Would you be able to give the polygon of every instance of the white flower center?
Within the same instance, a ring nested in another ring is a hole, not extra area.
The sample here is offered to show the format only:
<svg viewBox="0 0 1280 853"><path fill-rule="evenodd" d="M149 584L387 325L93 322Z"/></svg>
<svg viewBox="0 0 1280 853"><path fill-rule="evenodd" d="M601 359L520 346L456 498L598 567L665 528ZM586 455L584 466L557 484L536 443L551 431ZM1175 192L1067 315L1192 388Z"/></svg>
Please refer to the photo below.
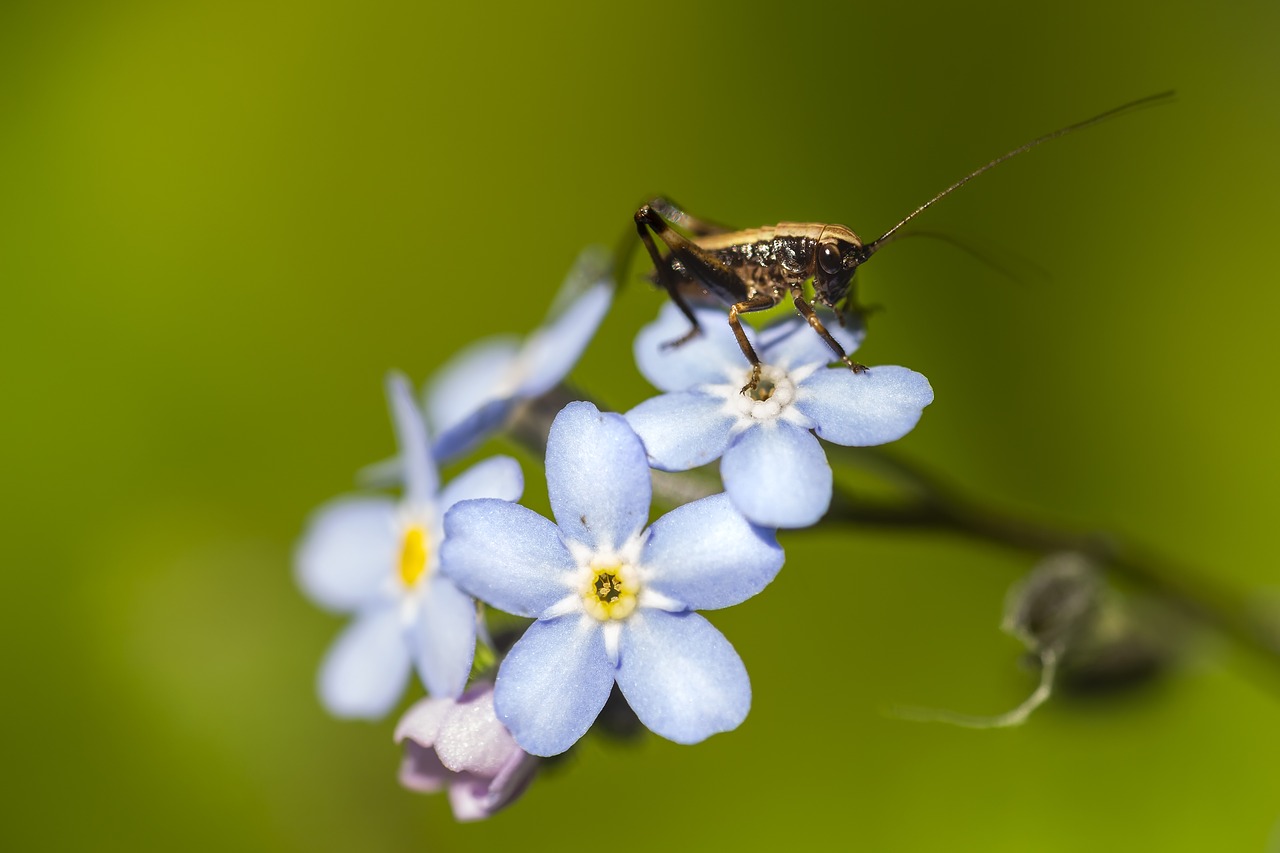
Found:
<svg viewBox="0 0 1280 853"><path fill-rule="evenodd" d="M780 417L794 401L796 396L795 382L786 371L772 365L762 364L760 380L755 388L744 394L736 390L732 399L736 411L739 415L757 420L768 420ZM749 369L743 373L744 379L749 380L751 373Z"/></svg>

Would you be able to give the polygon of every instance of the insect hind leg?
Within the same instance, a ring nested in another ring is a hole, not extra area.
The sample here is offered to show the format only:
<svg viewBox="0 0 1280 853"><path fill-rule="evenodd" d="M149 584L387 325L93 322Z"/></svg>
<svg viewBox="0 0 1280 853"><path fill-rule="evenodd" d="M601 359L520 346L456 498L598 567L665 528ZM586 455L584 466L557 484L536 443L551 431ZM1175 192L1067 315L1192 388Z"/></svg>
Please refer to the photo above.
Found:
<svg viewBox="0 0 1280 853"><path fill-rule="evenodd" d="M663 230L668 227L661 217L648 205L644 205L634 214L638 234L652 260L659 283L667 292L673 302L689 321L691 325L690 330L680 337L663 343L662 349L671 349L681 346L700 334L701 328L696 316L679 291L679 284L669 263L659 252L651 234L651 229L662 237ZM658 225L654 225L655 219Z"/></svg>
<svg viewBox="0 0 1280 853"><path fill-rule="evenodd" d="M779 302L773 293L752 293L738 274L714 254L702 248L678 232L652 206L644 205L635 213L635 221L641 238L654 261L659 280L695 327L691 333L670 345L677 346L697 332L698 322L678 292L679 283L672 262L677 260L688 278L700 284L730 305L729 322L740 348L752 366L751 379L743 389L745 394L757 387L760 377L760 361L745 334L738 318L739 314L771 308ZM652 237L656 235L670 249L671 254L665 258L661 256Z"/></svg>
<svg viewBox="0 0 1280 853"><path fill-rule="evenodd" d="M685 229L697 237L705 237L729 232L737 229L723 224L693 216L686 211L676 201L664 196L660 196L651 200L646 206L657 212L664 219Z"/></svg>

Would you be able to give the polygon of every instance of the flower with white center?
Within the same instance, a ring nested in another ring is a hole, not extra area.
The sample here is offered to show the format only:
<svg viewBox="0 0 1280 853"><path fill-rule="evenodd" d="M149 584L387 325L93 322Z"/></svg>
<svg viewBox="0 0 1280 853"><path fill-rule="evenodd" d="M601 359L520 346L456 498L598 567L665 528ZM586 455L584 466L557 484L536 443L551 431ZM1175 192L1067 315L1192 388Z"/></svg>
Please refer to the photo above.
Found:
<svg viewBox="0 0 1280 853"><path fill-rule="evenodd" d="M633 711L649 729L673 741L690 744L739 726L750 708L750 684L742 661L723 635L694 610L723 608L751 598L773 580L784 559L772 532L748 523L723 494L686 504L646 527L651 499L650 475L643 446L621 415L600 413L592 404L580 402L565 406L552 425L547 445L546 476L555 523L521 506L489 499L456 504L445 516L444 571L465 591L504 611L536 619L501 663L495 687L496 714L524 750L545 757L566 751L591 727L616 682Z"/></svg>
<svg viewBox="0 0 1280 853"><path fill-rule="evenodd" d="M540 397L559 384L576 364L601 323L611 303L615 289L609 253L601 247L591 247L582 252L556 298L561 310L553 309L546 323L521 342L510 337L491 337L467 347L437 372L427 388L426 411L435 441L434 449L437 459L450 459L476 446L494 430L500 427L520 402Z"/></svg>
<svg viewBox="0 0 1280 853"><path fill-rule="evenodd" d="M721 459L720 473L730 500L750 521L767 527L800 528L816 523L827 511L832 497L832 473L818 438L848 446L870 446L894 441L912 430L934 395L924 376L900 366L877 366L856 374L844 366L827 368L836 356L803 319L789 318L758 333L744 326L762 362L760 383L753 391L741 393L752 373L721 311L697 310L701 334L677 347L663 346L688 331L688 321L673 304L666 305L656 321L643 328L635 343L635 355L642 374L665 394L646 401L626 413L627 420L644 441L651 466L664 471L682 471ZM827 328L849 353L861 342L862 333L830 323Z"/></svg>
<svg viewBox="0 0 1280 853"><path fill-rule="evenodd" d="M472 666L476 637L476 604L440 571L444 511L460 500L483 497L518 501L524 487L518 462L508 457L492 457L472 467L441 490L421 414L406 379L394 374L388 379L388 393L405 475L404 495L399 502L383 497L344 497L324 506L312 518L295 555L299 586L318 604L334 611L355 613L355 621L338 639L321 665L319 691L325 707L338 717L377 719L389 712L403 693L413 666L433 696L456 697L462 693Z"/></svg>
<svg viewBox="0 0 1280 853"><path fill-rule="evenodd" d="M489 817L518 798L528 786L536 772L539 760L522 750L496 716L493 701L493 684L485 682L475 685L457 700L446 698L426 698L416 703L403 715L396 728L395 739L405 750L399 776L401 784L413 791L433 793L447 786L454 817L461 821L477 820Z"/></svg>

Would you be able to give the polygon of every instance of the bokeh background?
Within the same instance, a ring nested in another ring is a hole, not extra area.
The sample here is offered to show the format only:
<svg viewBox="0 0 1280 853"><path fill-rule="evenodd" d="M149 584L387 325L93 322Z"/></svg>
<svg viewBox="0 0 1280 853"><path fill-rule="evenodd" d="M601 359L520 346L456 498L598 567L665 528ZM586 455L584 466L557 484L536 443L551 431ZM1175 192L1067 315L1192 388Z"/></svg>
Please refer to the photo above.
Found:
<svg viewBox="0 0 1280 853"><path fill-rule="evenodd" d="M1032 137L1138 96L1176 87L1179 101L1074 135L1000 168L934 209L921 223L1045 268L1017 284L942 242L908 241L882 253L861 275L867 300L883 305L861 360L911 365L932 379L938 399L898 451L998 505L1135 539L1273 603L1277 593L1276 227L1280 219L1280 6L1272 2L873 4L452 5L399 2L7 2L0 9L0 362L4 393L4 788L0 845L6 849L415 850L571 849L1164 850L1266 850L1280 845L1280 679L1270 666L1209 635L1173 676L1125 694L1053 702L1021 730L978 732L888 718L882 709L902 703L992 714L1018 703L1035 682L998 624L1004 589L1030 567L1027 557L935 534L788 534L788 566L764 595L712 618L745 657L756 702L742 729L695 746L590 742L507 812L483 825L455 826L444 801L399 790L391 727L329 720L314 698L314 669L343 620L311 608L291 583L291 549L311 508L353 487L356 469L393 451L381 380L393 366L420 380L475 336L533 329L581 245L616 240L643 197L665 191L701 215L746 226L789 220L840 221L870 238L963 172ZM630 337L660 307L661 295L636 281L623 294L574 379L618 409L650 393L630 362ZM537 461L525 457L531 503L545 505Z"/></svg>

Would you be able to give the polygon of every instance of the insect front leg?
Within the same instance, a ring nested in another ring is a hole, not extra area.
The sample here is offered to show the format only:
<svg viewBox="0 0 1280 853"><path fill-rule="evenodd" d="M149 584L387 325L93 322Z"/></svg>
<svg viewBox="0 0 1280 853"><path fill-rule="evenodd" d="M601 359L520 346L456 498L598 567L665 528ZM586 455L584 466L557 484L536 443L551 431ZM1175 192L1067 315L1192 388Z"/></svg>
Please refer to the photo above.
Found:
<svg viewBox="0 0 1280 853"><path fill-rule="evenodd" d="M842 346L826 329L812 307L804 297L802 291L798 288L793 288L792 292L793 302L797 310L808 322L811 327L819 334L840 360L856 373L860 373L868 370L866 366L852 360L845 352Z"/></svg>
<svg viewBox="0 0 1280 853"><path fill-rule="evenodd" d="M778 304L778 299L769 293L759 293L746 300L730 306L728 321L734 333L740 348L751 364L751 374L748 383L741 388L740 393L744 395L751 393L757 388L761 377L761 364L742 327L739 314L767 310Z"/></svg>

